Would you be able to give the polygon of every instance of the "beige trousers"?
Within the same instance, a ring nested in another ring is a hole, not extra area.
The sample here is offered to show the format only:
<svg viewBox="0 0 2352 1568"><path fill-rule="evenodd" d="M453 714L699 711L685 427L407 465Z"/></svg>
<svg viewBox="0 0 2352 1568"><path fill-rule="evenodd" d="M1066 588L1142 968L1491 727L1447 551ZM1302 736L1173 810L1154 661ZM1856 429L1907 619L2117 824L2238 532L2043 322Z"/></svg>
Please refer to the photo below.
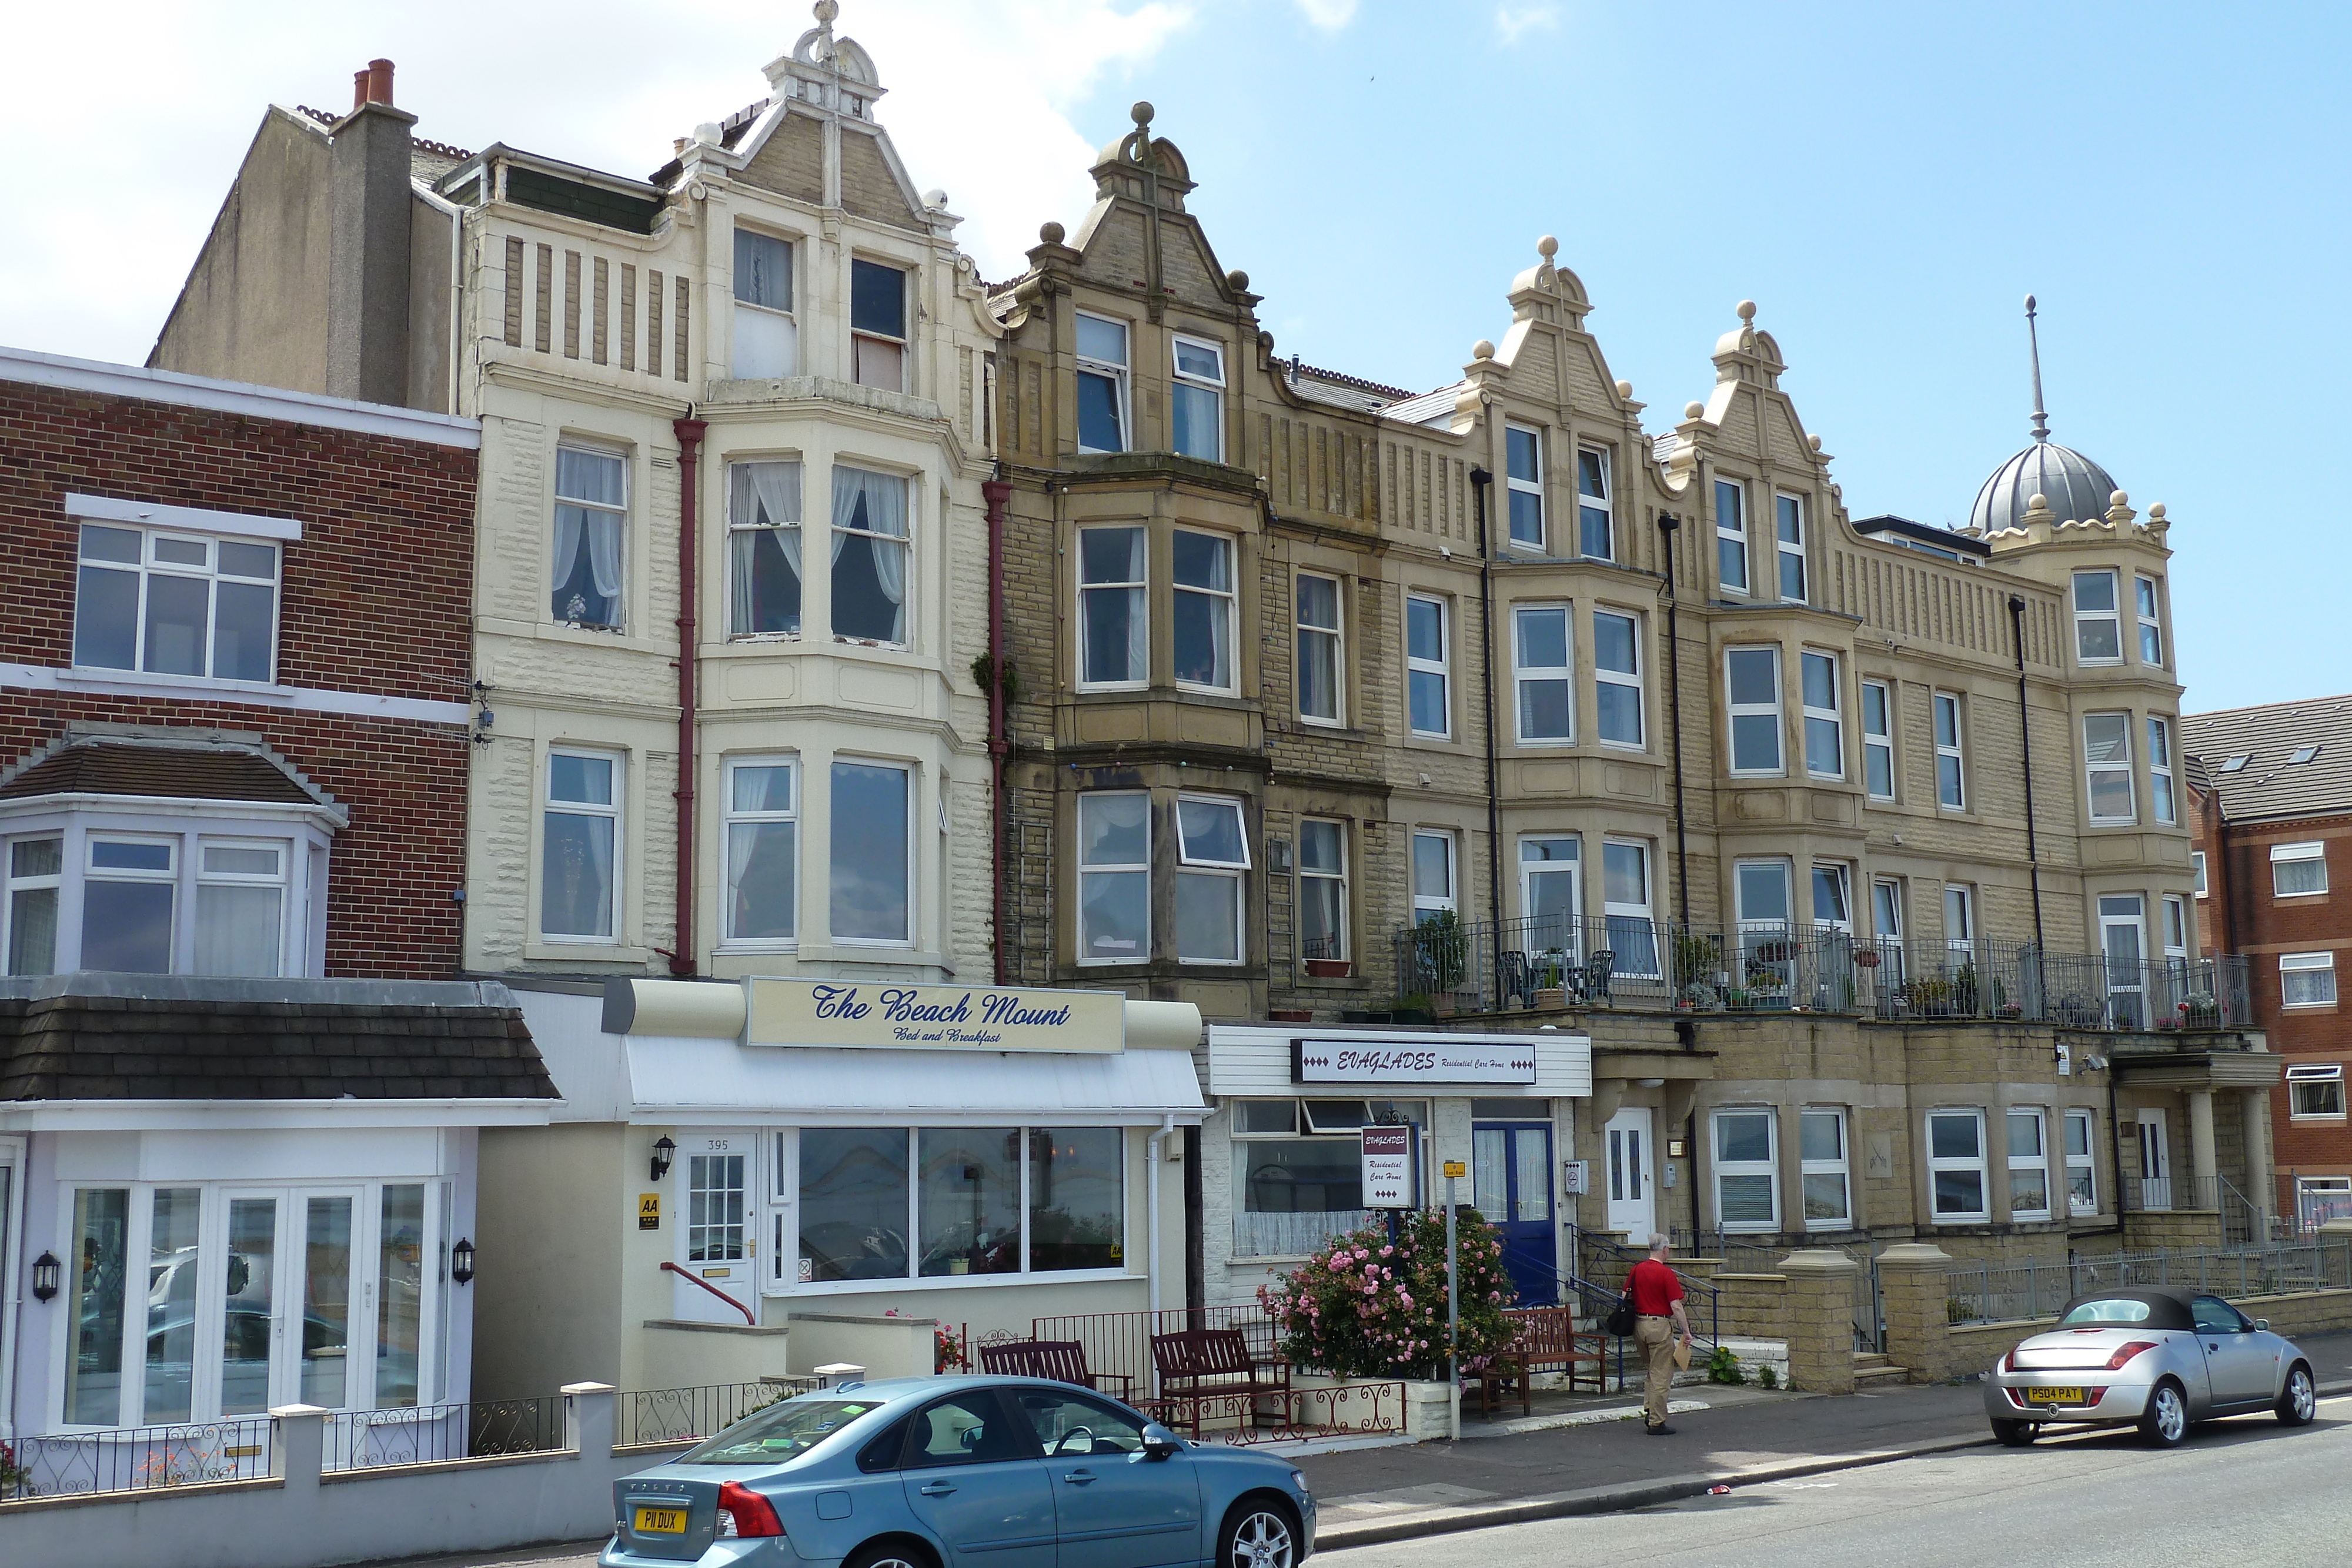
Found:
<svg viewBox="0 0 2352 1568"><path fill-rule="evenodd" d="M1675 1371L1675 1348L1679 1340L1671 1317L1644 1315L1637 1319L1634 1337L1647 1372L1644 1405L1644 1423L1654 1427L1666 1422L1668 1392Z"/></svg>

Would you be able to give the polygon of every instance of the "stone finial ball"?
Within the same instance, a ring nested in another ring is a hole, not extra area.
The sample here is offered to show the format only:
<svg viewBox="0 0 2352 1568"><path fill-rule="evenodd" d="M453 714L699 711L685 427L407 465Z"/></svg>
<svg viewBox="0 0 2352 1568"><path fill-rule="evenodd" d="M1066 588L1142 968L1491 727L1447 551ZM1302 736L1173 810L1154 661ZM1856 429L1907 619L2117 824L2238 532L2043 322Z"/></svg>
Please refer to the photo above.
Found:
<svg viewBox="0 0 2352 1568"><path fill-rule="evenodd" d="M2124 507L2129 506L2127 492L2121 489L2116 489L2111 493L2109 504L2111 507Z"/></svg>
<svg viewBox="0 0 2352 1568"><path fill-rule="evenodd" d="M1230 288L1237 292L1245 291L1249 288L1249 276L1244 270L1234 269L1227 274L1226 281Z"/></svg>
<svg viewBox="0 0 2352 1568"><path fill-rule="evenodd" d="M1039 235L1040 241L1047 245L1060 245L1066 237L1065 228L1060 223L1049 220L1041 225Z"/></svg>
<svg viewBox="0 0 2352 1568"><path fill-rule="evenodd" d="M1705 411L1705 405L1698 402L1691 402L1685 405L1685 420L1696 420L1700 418Z"/></svg>
<svg viewBox="0 0 2352 1568"><path fill-rule="evenodd" d="M2161 502L2157 502L2150 505L2147 515L2151 522L2161 522L2167 516L2167 506Z"/></svg>
<svg viewBox="0 0 2352 1568"><path fill-rule="evenodd" d="M1492 360L1496 351L1495 346L1491 340L1481 339L1473 345L1472 352L1475 360L1483 361Z"/></svg>
<svg viewBox="0 0 2352 1568"><path fill-rule="evenodd" d="M836 20L840 11L837 0L818 0L814 8L814 16L818 22L828 25Z"/></svg>
<svg viewBox="0 0 2352 1568"><path fill-rule="evenodd" d="M1539 255L1548 262L1556 256L1559 243L1555 236L1547 235L1539 237L1536 247Z"/></svg>
<svg viewBox="0 0 2352 1568"><path fill-rule="evenodd" d="M1816 452L1821 451L1822 444L1822 437L1818 434L1810 434L1808 439L1811 449Z"/></svg>
<svg viewBox="0 0 2352 1568"><path fill-rule="evenodd" d="M2045 496L2038 492L2032 495L2029 498L2028 510L2048 510L2048 504Z"/></svg>
<svg viewBox="0 0 2352 1568"><path fill-rule="evenodd" d="M1751 322L1757 314L1757 304L1752 300L1741 300L1737 307L1737 314L1743 322Z"/></svg>
<svg viewBox="0 0 2352 1568"><path fill-rule="evenodd" d="M1154 106L1147 100L1139 100L1131 106L1130 114L1135 123L1139 126L1148 125L1154 116L1155 112Z"/></svg>
<svg viewBox="0 0 2352 1568"><path fill-rule="evenodd" d="M1616 392L1621 400L1631 400L1633 392L1633 385L1628 380L1619 379L1615 384Z"/></svg>

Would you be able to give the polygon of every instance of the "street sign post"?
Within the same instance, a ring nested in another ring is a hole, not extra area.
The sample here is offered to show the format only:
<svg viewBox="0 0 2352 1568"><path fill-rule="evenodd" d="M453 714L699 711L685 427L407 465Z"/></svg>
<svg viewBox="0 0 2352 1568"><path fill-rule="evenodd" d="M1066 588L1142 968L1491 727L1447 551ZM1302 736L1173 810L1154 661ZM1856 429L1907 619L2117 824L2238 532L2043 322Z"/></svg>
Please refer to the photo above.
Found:
<svg viewBox="0 0 2352 1568"><path fill-rule="evenodd" d="M1456 1230L1456 1181L1466 1175L1466 1162L1447 1160L1443 1166L1446 1185L1445 1210L1447 1306L1448 1385L1450 1396L1450 1436L1459 1440L1461 1397L1458 1351L1458 1245Z"/></svg>

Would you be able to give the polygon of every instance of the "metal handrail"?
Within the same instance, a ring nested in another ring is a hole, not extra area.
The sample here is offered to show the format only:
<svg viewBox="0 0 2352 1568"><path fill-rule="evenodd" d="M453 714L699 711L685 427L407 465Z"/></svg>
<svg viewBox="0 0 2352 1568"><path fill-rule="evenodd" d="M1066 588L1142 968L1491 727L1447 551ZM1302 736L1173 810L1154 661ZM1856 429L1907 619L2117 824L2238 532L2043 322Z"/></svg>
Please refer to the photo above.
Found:
<svg viewBox="0 0 2352 1568"><path fill-rule="evenodd" d="M717 1297L741 1313L749 1325L758 1326L756 1317L749 1308L722 1291L702 1280L674 1261L666 1260L659 1264L661 1270L674 1273Z"/></svg>

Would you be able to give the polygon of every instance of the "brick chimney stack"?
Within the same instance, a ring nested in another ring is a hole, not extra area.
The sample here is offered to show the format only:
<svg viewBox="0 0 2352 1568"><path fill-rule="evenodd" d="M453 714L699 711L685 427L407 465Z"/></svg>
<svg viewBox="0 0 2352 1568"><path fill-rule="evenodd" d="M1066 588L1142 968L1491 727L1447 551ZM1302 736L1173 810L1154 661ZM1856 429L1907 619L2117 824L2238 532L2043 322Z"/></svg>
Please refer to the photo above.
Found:
<svg viewBox="0 0 2352 1568"><path fill-rule="evenodd" d="M394 61L378 57L354 74L354 107L331 132L331 200L327 389L330 395L400 406L407 402L412 208L410 131L417 118L393 106Z"/></svg>

